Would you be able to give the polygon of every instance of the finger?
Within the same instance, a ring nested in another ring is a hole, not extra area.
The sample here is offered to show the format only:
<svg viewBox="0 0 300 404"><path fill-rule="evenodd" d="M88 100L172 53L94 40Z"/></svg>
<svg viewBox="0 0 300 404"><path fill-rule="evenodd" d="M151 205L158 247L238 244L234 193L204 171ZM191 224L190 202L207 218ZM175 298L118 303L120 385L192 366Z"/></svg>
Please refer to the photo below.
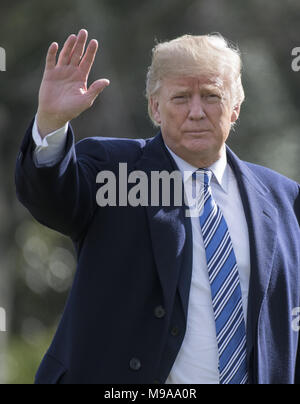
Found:
<svg viewBox="0 0 300 404"><path fill-rule="evenodd" d="M79 34L78 35L76 43L73 49L71 58L70 63L70 64L74 66L78 66L81 59L84 53L84 51L86 43L88 36L88 32L85 30L80 30Z"/></svg>
<svg viewBox="0 0 300 404"><path fill-rule="evenodd" d="M89 88L86 94L86 95L89 99L90 102L92 105L95 100L104 89L110 85L110 81L107 79L102 79L95 81Z"/></svg>
<svg viewBox="0 0 300 404"><path fill-rule="evenodd" d="M51 44L48 50L46 58L46 65L45 69L48 70L52 69L55 67L56 63L56 57L58 49L58 44L55 42Z"/></svg>
<svg viewBox="0 0 300 404"><path fill-rule="evenodd" d="M69 36L65 43L61 52L60 53L58 61L58 66L68 65L69 64L73 48L75 44L77 39L76 35L73 34Z"/></svg>
<svg viewBox="0 0 300 404"><path fill-rule="evenodd" d="M98 49L98 43L96 40L92 40L89 44L85 54L81 61L80 66L79 64L80 69L85 76L87 77L89 74L95 59L96 54Z"/></svg>

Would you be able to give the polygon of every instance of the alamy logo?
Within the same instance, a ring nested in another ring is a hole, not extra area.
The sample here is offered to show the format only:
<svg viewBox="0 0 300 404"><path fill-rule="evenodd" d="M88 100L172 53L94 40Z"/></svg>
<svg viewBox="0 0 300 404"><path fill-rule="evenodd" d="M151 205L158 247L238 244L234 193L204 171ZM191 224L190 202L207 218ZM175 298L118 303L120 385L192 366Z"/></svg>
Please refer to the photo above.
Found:
<svg viewBox="0 0 300 404"><path fill-rule="evenodd" d="M292 62L292 70L295 72L299 72L300 70L300 47L297 47L292 50L292 56L294 56L295 57Z"/></svg>
<svg viewBox="0 0 300 404"><path fill-rule="evenodd" d="M6 332L6 312L4 308L0 307L0 332Z"/></svg>
<svg viewBox="0 0 300 404"><path fill-rule="evenodd" d="M0 71L6 71L6 52L4 48L0 47Z"/></svg>
<svg viewBox="0 0 300 404"><path fill-rule="evenodd" d="M186 217L198 217L202 215L204 204L204 194L203 190L204 178L204 173L198 172L196 176L196 181L191 181L193 172L185 171L183 176L180 171L175 171L171 172L165 171L151 171L150 174L142 171L136 171L128 172L127 163L119 163L119 171L117 175L111 171L102 171L98 173L96 180L96 184L102 184L99 188L96 195L96 201L99 207L104 207L108 206L113 207L123 207L127 206L136 207L140 206L165 207L186 207Z"/></svg>
<svg viewBox="0 0 300 404"><path fill-rule="evenodd" d="M292 314L293 319L292 322L292 327L293 331L298 332L300 331L300 307L295 307L294 309L293 307Z"/></svg>

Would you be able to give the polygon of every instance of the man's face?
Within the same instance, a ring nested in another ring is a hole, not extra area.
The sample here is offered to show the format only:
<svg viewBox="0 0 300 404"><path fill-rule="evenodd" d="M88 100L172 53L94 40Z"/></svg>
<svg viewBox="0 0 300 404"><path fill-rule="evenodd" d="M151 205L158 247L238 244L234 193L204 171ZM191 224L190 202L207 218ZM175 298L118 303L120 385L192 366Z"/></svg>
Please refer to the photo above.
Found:
<svg viewBox="0 0 300 404"><path fill-rule="evenodd" d="M159 94L151 98L151 105L154 118L160 126L164 140L168 147L180 157L187 161L194 166L204 167L212 164L220 158L223 147L229 135L231 124L236 121L239 115L239 107L233 108L231 102L229 91L226 90L222 81L216 77L215 79L210 79L202 76L200 77L181 77L164 79Z"/></svg>

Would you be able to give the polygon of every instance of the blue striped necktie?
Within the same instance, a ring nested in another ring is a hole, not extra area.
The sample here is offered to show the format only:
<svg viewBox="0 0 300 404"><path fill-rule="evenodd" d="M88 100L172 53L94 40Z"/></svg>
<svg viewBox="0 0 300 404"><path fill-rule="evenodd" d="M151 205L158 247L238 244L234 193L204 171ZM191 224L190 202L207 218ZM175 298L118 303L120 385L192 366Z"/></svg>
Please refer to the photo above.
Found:
<svg viewBox="0 0 300 404"><path fill-rule="evenodd" d="M222 213L213 198L210 184L212 176L212 171L202 169L193 174L194 180L200 176L204 193L201 197L202 203L202 207L200 215L200 222L206 254L209 278L211 288L212 302L216 326L216 333L219 357L219 368L220 384L247 384L248 375L247 371L246 348L246 330L242 304L242 297L238 271L236 259L227 225Z"/></svg>

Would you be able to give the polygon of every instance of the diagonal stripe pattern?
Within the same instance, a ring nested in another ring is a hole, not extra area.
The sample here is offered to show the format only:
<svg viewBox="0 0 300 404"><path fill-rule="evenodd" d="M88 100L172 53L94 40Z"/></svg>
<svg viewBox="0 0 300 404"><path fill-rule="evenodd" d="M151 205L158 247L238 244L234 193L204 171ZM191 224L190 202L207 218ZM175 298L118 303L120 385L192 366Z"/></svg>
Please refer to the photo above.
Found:
<svg viewBox="0 0 300 404"><path fill-rule="evenodd" d="M246 347L246 330L242 304L242 297L238 271L236 259L227 225L222 213L213 198L210 184L212 176L212 171L200 169L193 174L194 184L196 181L196 177L200 174L202 178L204 193L201 197L202 201L202 210L200 216L200 222L206 254L210 286L211 286L212 302L216 326L216 332L219 356L219 366L220 384L247 384L248 378L247 370Z"/></svg>

